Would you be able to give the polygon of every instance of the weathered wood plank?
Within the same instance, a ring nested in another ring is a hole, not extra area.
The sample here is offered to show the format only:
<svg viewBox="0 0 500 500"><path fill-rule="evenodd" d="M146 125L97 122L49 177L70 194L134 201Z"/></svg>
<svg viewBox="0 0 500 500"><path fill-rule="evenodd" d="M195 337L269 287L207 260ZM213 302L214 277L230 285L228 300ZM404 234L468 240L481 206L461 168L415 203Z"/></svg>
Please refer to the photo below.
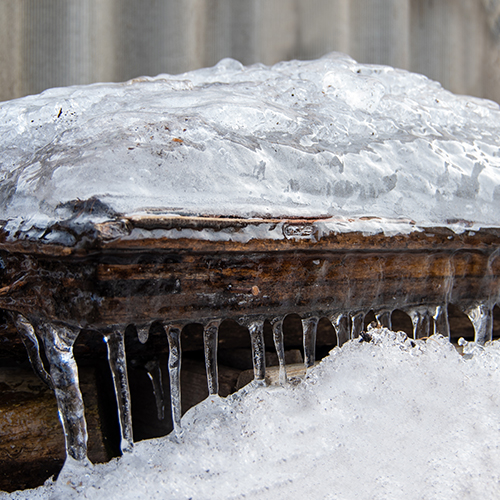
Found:
<svg viewBox="0 0 500 500"><path fill-rule="evenodd" d="M57 474L66 456L63 431L59 420L56 401L52 391L35 375L30 366L23 367L0 367L0 461L2 465L0 473L0 490L12 491L21 487L26 488L40 485L52 474ZM110 458L105 447L97 401L95 373L92 369L84 368L80 370L80 386L83 394L89 435L89 458L95 462L104 462Z"/></svg>

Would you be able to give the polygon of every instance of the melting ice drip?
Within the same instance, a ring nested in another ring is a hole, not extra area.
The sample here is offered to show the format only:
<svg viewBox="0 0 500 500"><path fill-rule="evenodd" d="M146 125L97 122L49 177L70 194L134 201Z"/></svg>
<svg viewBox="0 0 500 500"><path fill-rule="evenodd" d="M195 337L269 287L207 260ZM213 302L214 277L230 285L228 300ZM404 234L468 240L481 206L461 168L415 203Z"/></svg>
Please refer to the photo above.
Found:
<svg viewBox="0 0 500 500"><path fill-rule="evenodd" d="M80 331L66 325L53 323L33 325L21 314L15 314L15 323L27 350L31 364L40 377L55 390L60 417L64 430L68 457L83 464L87 464L87 434L82 395L79 388L78 371L73 354L73 345ZM127 368L124 337L124 330L113 329L102 333L108 349L108 359L113 379L118 410L121 434L121 449L124 453L133 451L133 441L130 392L127 376ZM171 408L175 434L179 440L182 436L181 417L181 388L180 381L181 359L181 339L182 325L175 325L165 322L163 326L169 345L168 367L169 371ZM435 334L450 336L446 304L432 307L416 307L407 310L413 325L413 338L420 338ZM208 389L210 395L218 394L218 376L217 357L218 331L222 318L205 320L203 336ZM240 318L239 323L249 329L253 356L254 384L265 384L264 316ZM366 311L352 312L336 312L327 316L335 329L338 346L362 333ZM480 345L491 339L493 326L492 311L494 304L480 303L465 310L474 328L476 343ZM307 369L315 363L316 332L319 321L325 314L317 313L302 318L303 332L304 360ZM279 379L281 384L287 383L283 328L284 315L271 319L274 343L279 362ZM164 417L163 389L161 382L161 372L157 362L151 362L146 366L154 388L159 418ZM391 329L391 310L380 310L375 315L378 325ZM50 374L46 372L40 354L38 335L42 340L50 367ZM144 327L140 331L141 342L147 342L148 331Z"/></svg>

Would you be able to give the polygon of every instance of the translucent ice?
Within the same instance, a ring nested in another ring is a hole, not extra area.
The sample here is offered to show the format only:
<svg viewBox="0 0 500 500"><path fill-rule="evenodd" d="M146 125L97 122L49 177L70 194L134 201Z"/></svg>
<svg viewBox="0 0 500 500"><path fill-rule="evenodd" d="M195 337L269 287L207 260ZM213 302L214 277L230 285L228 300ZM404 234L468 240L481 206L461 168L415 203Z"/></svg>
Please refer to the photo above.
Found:
<svg viewBox="0 0 500 500"><path fill-rule="evenodd" d="M218 373L217 358L218 336L218 330L221 320L214 320L207 323L204 328L204 348L206 369L209 394L218 394Z"/></svg>
<svg viewBox="0 0 500 500"><path fill-rule="evenodd" d="M163 384L162 377L162 373L160 364L158 360L149 360L145 365L149 378L152 384L156 404L158 420L163 420L165 417L165 400Z"/></svg>
<svg viewBox="0 0 500 500"><path fill-rule="evenodd" d="M87 428L84 413L83 398L79 386L78 369L73 354L73 345L79 333L79 330L62 325L48 323L40 326L42 330L46 356L50 366L50 375L51 385L54 389L58 407L58 411L63 428L65 437L67 456L72 460L87 463Z"/></svg>
<svg viewBox="0 0 500 500"><path fill-rule="evenodd" d="M279 363L279 380L281 385L283 385L287 382L287 378L285 360L285 354L283 328L283 318L279 317L280 318L276 318L272 321L273 331L273 338L278 359Z"/></svg>
<svg viewBox="0 0 500 500"><path fill-rule="evenodd" d="M181 419L181 386L180 382L181 366L181 347L180 343L181 331L178 327L167 325L166 327L166 331L169 347L169 356L168 363L170 382L171 410L175 434L178 439L182 438Z"/></svg>
<svg viewBox="0 0 500 500"><path fill-rule="evenodd" d="M122 452L127 452L133 450L133 434L132 423L131 402L127 371L126 360L124 336L121 332L115 330L106 334L104 337L107 347L109 364L113 380L119 417L121 439L120 446Z"/></svg>
<svg viewBox="0 0 500 500"><path fill-rule="evenodd" d="M259 64L247 67L227 58L214 67L179 75L137 79L123 84L101 84L57 89L0 104L0 198L0 220L8 221L7 230L13 234L17 231L72 245L74 234L43 230L61 220L76 225L90 218L94 222L143 213L255 216L336 217L347 219L366 216L411 221L421 226L497 226L500 219L500 111L498 105L481 99L453 95L423 76L388 67L359 64L345 55L331 54L315 61L290 61L267 67ZM334 229L350 231L353 224L346 223ZM363 224L373 230L375 218Z"/></svg>
<svg viewBox="0 0 500 500"><path fill-rule="evenodd" d="M310 498L341 499L457 499L498 498L500 494L500 427L499 422L500 344L492 341L469 351L463 358L444 336L435 335L425 340L408 339L405 334L373 328L370 332L371 342L354 338L311 369L301 384L265 387L253 385L225 399L213 395L183 416L184 438L182 444L169 437L137 443L133 452L106 464L94 466L92 471L75 472L73 496L67 485L49 483L40 489L0 497L46 499L64 489L64 498L113 499L194 498L212 499L249 498L253 499Z"/></svg>

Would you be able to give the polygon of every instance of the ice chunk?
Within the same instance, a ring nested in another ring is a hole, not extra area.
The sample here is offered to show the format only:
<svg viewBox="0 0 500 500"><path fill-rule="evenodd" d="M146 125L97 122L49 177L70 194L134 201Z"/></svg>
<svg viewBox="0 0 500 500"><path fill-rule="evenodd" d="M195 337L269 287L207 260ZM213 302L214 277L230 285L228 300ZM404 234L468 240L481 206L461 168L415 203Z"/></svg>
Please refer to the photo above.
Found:
<svg viewBox="0 0 500 500"><path fill-rule="evenodd" d="M348 221L370 215L362 230L380 230L380 220L402 219L407 226L498 227L500 218L500 111L498 105L485 100L454 95L423 76L388 67L360 64L346 56L333 53L319 60L282 62L271 67L257 65L246 67L228 58L214 67L174 76L163 75L126 82L62 88L0 104L0 198L0 217L11 236L20 231L29 237L74 244L75 232L65 232L53 225L61 221L81 229L86 221L96 223L136 214L207 215L249 217L344 217L345 225L325 226L325 230L361 230Z"/></svg>

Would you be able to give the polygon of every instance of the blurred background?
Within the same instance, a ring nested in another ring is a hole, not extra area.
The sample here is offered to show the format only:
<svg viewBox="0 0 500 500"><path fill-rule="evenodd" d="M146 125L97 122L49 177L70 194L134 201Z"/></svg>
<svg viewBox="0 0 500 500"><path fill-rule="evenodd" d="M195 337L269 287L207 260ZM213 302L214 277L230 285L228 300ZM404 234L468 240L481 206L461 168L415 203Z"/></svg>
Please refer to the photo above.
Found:
<svg viewBox="0 0 500 500"><path fill-rule="evenodd" d="M106 81L122 81L143 75L174 74L215 64L224 57L232 57L247 65L257 62L272 64L282 60L317 58L331 51L341 51L364 63L385 64L425 74L454 92L474 95L500 101L500 0L0 0L0 101L40 92L50 87Z"/></svg>

